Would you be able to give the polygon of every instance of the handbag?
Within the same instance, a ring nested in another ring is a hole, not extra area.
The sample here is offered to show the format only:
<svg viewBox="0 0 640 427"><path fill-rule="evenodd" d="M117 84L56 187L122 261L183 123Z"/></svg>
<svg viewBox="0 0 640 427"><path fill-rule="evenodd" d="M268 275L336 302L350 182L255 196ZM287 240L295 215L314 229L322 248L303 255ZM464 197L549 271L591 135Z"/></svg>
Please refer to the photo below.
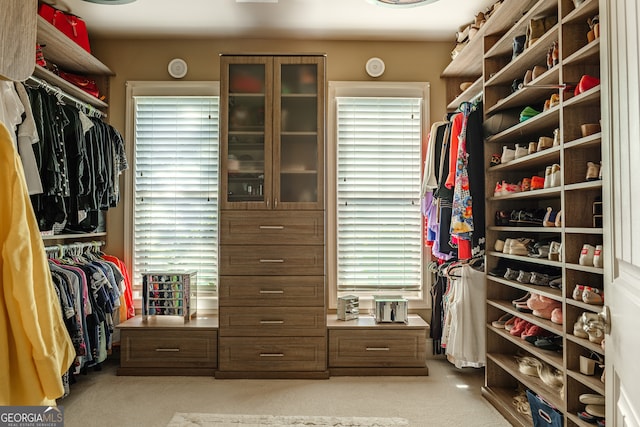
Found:
<svg viewBox="0 0 640 427"><path fill-rule="evenodd" d="M38 14L60 31L88 52L91 53L86 25L84 21L76 15L57 9L46 3L41 3L38 10Z"/></svg>
<svg viewBox="0 0 640 427"><path fill-rule="evenodd" d="M94 97L99 98L99 90L96 81L85 76L69 73L58 70L56 73L60 77L78 87Z"/></svg>

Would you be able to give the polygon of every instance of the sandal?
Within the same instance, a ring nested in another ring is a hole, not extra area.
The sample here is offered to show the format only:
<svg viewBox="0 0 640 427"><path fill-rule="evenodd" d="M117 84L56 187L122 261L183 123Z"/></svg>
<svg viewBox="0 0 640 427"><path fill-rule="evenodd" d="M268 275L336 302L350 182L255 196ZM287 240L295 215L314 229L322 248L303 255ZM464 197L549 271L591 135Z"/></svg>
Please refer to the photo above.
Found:
<svg viewBox="0 0 640 427"><path fill-rule="evenodd" d="M505 324L511 319L515 317L511 314L507 313L503 315L498 319L492 322L492 326L496 328L503 329L505 329Z"/></svg>

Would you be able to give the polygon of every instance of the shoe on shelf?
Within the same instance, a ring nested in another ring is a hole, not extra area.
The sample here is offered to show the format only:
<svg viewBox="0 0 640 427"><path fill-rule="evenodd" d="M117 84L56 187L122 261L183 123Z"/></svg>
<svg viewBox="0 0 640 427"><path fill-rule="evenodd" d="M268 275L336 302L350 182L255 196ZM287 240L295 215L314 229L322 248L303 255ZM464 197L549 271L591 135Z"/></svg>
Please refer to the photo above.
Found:
<svg viewBox="0 0 640 427"><path fill-rule="evenodd" d="M585 393L587 394L580 394L579 399L580 403L587 405L587 404L594 405L603 405L605 404L605 400L604 396L597 394L591 394Z"/></svg>
<svg viewBox="0 0 640 427"><path fill-rule="evenodd" d="M576 284L576 285L573 291L572 296L573 299L578 301L582 300L582 297L585 286L584 285Z"/></svg>
<svg viewBox="0 0 640 427"><path fill-rule="evenodd" d="M604 338L604 334L605 328L604 321L598 315L596 320L585 322L583 320L585 333L587 331L589 341L599 345Z"/></svg>
<svg viewBox="0 0 640 427"><path fill-rule="evenodd" d="M560 261L560 259L561 243L553 241L550 244L549 248L548 259L554 261Z"/></svg>
<svg viewBox="0 0 640 427"><path fill-rule="evenodd" d="M491 155L490 166L496 166L500 164L501 162L501 154L497 153L495 153Z"/></svg>
<svg viewBox="0 0 640 427"><path fill-rule="evenodd" d="M509 254L510 249L513 241L514 239L507 238L505 241L504 246L502 252L505 254ZM516 276L512 278L515 280L516 279L518 270L515 270L516 274ZM509 273L511 269L509 268L507 268L507 273ZM505 274L505 278L509 278L511 277L506 277L508 275L506 274ZM509 274L509 276L512 276L512 274Z"/></svg>
<svg viewBox="0 0 640 427"><path fill-rule="evenodd" d="M532 176L531 179L531 190L543 189L545 180L543 177L536 176Z"/></svg>
<svg viewBox="0 0 640 427"><path fill-rule="evenodd" d="M529 69L528 69L525 73L523 80L523 87L529 85L533 79L533 70Z"/></svg>
<svg viewBox="0 0 640 427"><path fill-rule="evenodd" d="M528 154L533 154L537 152L538 150L538 143L536 142L530 142L528 146Z"/></svg>
<svg viewBox="0 0 640 427"><path fill-rule="evenodd" d="M517 238L519 239L512 240L512 242L509 250L509 254L516 255L527 256L529 252L529 247L533 242L533 240L528 238Z"/></svg>
<svg viewBox="0 0 640 427"><path fill-rule="evenodd" d="M550 319L553 323L558 324L563 324L563 314L562 309L560 306L559 308L555 308L551 313L551 317Z"/></svg>
<svg viewBox="0 0 640 427"><path fill-rule="evenodd" d="M563 225L563 211L561 210L557 213L555 221L555 227L562 227Z"/></svg>
<svg viewBox="0 0 640 427"><path fill-rule="evenodd" d="M504 329L507 322L508 321L514 317L512 314L506 313L496 320L493 321L492 324L493 327L501 329Z"/></svg>
<svg viewBox="0 0 640 427"><path fill-rule="evenodd" d="M591 415L595 416L596 417L604 417L605 415L605 404L601 405L589 404L585 406L585 411Z"/></svg>
<svg viewBox="0 0 640 427"><path fill-rule="evenodd" d="M539 65L535 65L532 71L532 79L535 80L547 71L547 68Z"/></svg>
<svg viewBox="0 0 640 427"><path fill-rule="evenodd" d="M521 183L521 191L529 191L531 188L531 179L529 178L523 178L522 182Z"/></svg>
<svg viewBox="0 0 640 427"><path fill-rule="evenodd" d="M521 158L529 154L528 149L519 145L516 145L515 148L515 153L514 158L516 159Z"/></svg>
<svg viewBox="0 0 640 427"><path fill-rule="evenodd" d="M513 280L514 282L517 278L519 274L519 270L513 269L508 267L503 277L508 280ZM509 240L511 239L506 239Z"/></svg>
<svg viewBox="0 0 640 427"><path fill-rule="evenodd" d="M588 163L587 161L586 181L594 181L600 179L600 164L598 163L593 162L589 161Z"/></svg>
<svg viewBox="0 0 640 427"><path fill-rule="evenodd" d="M502 252L504 248L505 242L504 240L498 239L497 239L494 244L494 250L498 252Z"/></svg>
<svg viewBox="0 0 640 427"><path fill-rule="evenodd" d="M544 329L539 326L531 324L529 324L529 326L522 333L520 337L525 340L529 337L545 337L550 336L553 334L552 333Z"/></svg>
<svg viewBox="0 0 640 427"><path fill-rule="evenodd" d="M548 337L539 337L533 342L534 346L545 350L558 351L562 350L563 347L562 338L561 336L552 336Z"/></svg>
<svg viewBox="0 0 640 427"><path fill-rule="evenodd" d="M517 318L515 322L513 327L511 328L509 332L512 336L516 336L520 337L521 335L530 324L529 322L521 318Z"/></svg>
<svg viewBox="0 0 640 427"><path fill-rule="evenodd" d="M501 157L501 162L502 164L507 163L515 159L516 150L515 149L511 149L504 145L503 150Z"/></svg>
<svg viewBox="0 0 640 427"><path fill-rule="evenodd" d="M543 219L543 227L555 227L555 220L557 212L552 209L554 208L550 207L548 207L547 206L545 215Z"/></svg>
<svg viewBox="0 0 640 427"><path fill-rule="evenodd" d="M544 186L545 190L546 188L550 188L552 185L551 186L552 178L551 180L552 170L552 166L547 166L545 170Z"/></svg>
<svg viewBox="0 0 640 427"><path fill-rule="evenodd" d="M604 297L602 293L599 289L585 286L581 295L581 300L586 303L596 305L602 305L604 302Z"/></svg>
<svg viewBox="0 0 640 427"><path fill-rule="evenodd" d="M554 139L546 136L541 136L538 141L537 150L537 151L541 151L545 149L550 148L554 146Z"/></svg>
<svg viewBox="0 0 640 427"><path fill-rule="evenodd" d="M585 411L580 411L582 412L577 412L578 417L582 420L588 423L592 424L596 424L598 418L590 414Z"/></svg>
<svg viewBox="0 0 640 427"><path fill-rule="evenodd" d="M576 321L574 324L573 331L573 335L580 338L588 338L588 334L584 331L584 325L583 318L581 315Z"/></svg>
<svg viewBox="0 0 640 427"><path fill-rule="evenodd" d="M553 164L551 168L551 178L550 187L556 187L561 185L561 169L559 164Z"/></svg>
<svg viewBox="0 0 640 427"><path fill-rule="evenodd" d="M519 273L517 279L516 277L516 281L521 283L526 284L530 283L531 276L531 272L528 272L523 270L519 270Z"/></svg>
<svg viewBox="0 0 640 427"><path fill-rule="evenodd" d="M561 308L561 303L556 301L552 301L554 302L550 304L545 308L536 310L533 310L533 315L547 320L551 320L552 314L552 312L556 309Z"/></svg>
<svg viewBox="0 0 640 427"><path fill-rule="evenodd" d="M595 247L589 244L584 244L581 251L579 259L579 265L586 266L593 266L593 260L595 252Z"/></svg>
<svg viewBox="0 0 640 427"><path fill-rule="evenodd" d="M601 245L596 245L593 258L593 266L598 268L602 268L603 267L603 263L602 252L603 246Z"/></svg>
<svg viewBox="0 0 640 427"><path fill-rule="evenodd" d="M514 316L507 320L504 325L504 329L508 332L510 332L510 331L515 325L516 320L520 318Z"/></svg>
<svg viewBox="0 0 640 427"><path fill-rule="evenodd" d="M553 147L561 145L560 144L560 129L558 128L556 128L553 133L554 135L553 139L553 143L552 145Z"/></svg>

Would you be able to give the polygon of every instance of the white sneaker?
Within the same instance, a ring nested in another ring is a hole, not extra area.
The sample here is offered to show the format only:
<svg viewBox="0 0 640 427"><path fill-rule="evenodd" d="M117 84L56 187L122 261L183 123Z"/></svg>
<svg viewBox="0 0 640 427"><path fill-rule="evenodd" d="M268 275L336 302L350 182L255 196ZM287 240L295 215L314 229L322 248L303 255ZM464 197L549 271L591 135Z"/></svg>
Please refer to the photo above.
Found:
<svg viewBox="0 0 640 427"><path fill-rule="evenodd" d="M502 252L505 254L509 254L512 243L514 239L508 238L506 239L505 240L503 245Z"/></svg>
<svg viewBox="0 0 640 427"><path fill-rule="evenodd" d="M519 145L516 145L515 148L515 159L517 159L525 156L529 154L529 153L528 149Z"/></svg>
<svg viewBox="0 0 640 427"><path fill-rule="evenodd" d="M551 167L551 172L550 187L555 187L560 186L561 182L561 172L560 165L558 164L553 164Z"/></svg>
<svg viewBox="0 0 640 427"><path fill-rule="evenodd" d="M502 164L507 163L515 159L516 150L514 149L510 149L506 146L504 146L501 158L501 162Z"/></svg>
<svg viewBox="0 0 640 427"><path fill-rule="evenodd" d="M553 241L552 241L549 246L548 259L554 261L560 261L561 257L561 243Z"/></svg>
<svg viewBox="0 0 640 427"><path fill-rule="evenodd" d="M552 166L547 166L545 170L545 175L544 184L543 188L549 188L553 185L551 185L552 179Z"/></svg>
<svg viewBox="0 0 640 427"><path fill-rule="evenodd" d="M603 266L602 252L603 246L601 245L596 245L593 257L593 266L598 268L602 268Z"/></svg>
<svg viewBox="0 0 640 427"><path fill-rule="evenodd" d="M595 247L589 244L584 244L582 248L581 253L579 259L579 264L583 266L593 266L594 260Z"/></svg>

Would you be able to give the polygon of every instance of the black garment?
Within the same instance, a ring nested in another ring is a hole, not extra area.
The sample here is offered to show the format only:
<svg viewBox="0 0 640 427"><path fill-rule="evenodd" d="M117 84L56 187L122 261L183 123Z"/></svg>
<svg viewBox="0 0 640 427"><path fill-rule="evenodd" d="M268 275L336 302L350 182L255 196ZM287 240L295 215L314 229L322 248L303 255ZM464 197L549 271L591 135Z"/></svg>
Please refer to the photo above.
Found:
<svg viewBox="0 0 640 427"><path fill-rule="evenodd" d="M471 234L472 257L476 257L484 254L485 250L485 185L484 162L485 156L484 152L483 129L482 125L483 107L481 101L470 114L468 118L466 137L466 147L468 155L468 160L467 169L469 180L469 188L473 203L473 224L474 230Z"/></svg>

